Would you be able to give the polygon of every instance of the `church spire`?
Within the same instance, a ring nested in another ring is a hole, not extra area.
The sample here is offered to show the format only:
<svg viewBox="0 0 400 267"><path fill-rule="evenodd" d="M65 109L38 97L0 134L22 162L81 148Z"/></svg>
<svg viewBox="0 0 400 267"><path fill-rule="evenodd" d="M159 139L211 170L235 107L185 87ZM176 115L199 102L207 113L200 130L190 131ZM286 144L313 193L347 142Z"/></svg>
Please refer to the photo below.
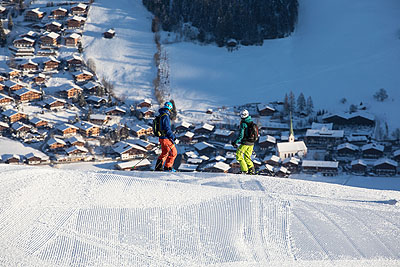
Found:
<svg viewBox="0 0 400 267"><path fill-rule="evenodd" d="M294 142L295 140L293 128L292 117L292 115L290 111L290 129L289 142Z"/></svg>

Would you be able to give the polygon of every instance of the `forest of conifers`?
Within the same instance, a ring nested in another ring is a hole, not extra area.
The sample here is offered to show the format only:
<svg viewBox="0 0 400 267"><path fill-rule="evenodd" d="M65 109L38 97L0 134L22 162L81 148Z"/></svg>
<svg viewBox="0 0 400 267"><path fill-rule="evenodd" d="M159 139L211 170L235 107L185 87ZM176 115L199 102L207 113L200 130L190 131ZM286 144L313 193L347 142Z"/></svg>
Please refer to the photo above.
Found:
<svg viewBox="0 0 400 267"><path fill-rule="evenodd" d="M219 46L224 46L228 40L235 39L243 45L261 45L265 39L273 39L286 37L293 32L297 20L298 12L298 0L142 0L147 9L153 13L164 31L176 31L181 28L184 23L190 23L199 30L196 39L202 42L211 42L215 41Z"/></svg>

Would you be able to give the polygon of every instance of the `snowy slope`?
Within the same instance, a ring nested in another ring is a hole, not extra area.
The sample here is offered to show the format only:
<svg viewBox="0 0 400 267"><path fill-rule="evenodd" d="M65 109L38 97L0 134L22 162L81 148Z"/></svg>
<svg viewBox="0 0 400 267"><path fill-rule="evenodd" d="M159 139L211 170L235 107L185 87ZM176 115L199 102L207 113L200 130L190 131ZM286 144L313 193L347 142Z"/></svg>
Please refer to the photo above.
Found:
<svg viewBox="0 0 400 267"><path fill-rule="evenodd" d="M124 173L120 172L58 170L47 168L0 165L2 173L0 180L0 266L201 266L330 266L334 265L347 266L373 265L378 266L395 266L400 264L400 244L397 239L400 234L400 211L395 199L400 200L399 188L395 187L394 191L357 188L313 182L263 177L200 173L194 174L169 174L145 172Z"/></svg>

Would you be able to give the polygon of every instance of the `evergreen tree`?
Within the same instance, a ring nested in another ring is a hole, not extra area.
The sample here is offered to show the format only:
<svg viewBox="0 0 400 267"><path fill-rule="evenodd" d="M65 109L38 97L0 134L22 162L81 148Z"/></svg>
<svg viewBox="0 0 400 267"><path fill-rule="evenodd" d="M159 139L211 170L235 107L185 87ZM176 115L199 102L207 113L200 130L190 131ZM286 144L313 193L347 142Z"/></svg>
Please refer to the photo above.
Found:
<svg viewBox="0 0 400 267"><path fill-rule="evenodd" d="M83 107L87 105L87 103L85 99L83 94L80 94L78 97L78 103L80 107Z"/></svg>
<svg viewBox="0 0 400 267"><path fill-rule="evenodd" d="M306 106L306 111L309 116L314 110L314 107L313 102L311 97L310 95L307 99Z"/></svg>
<svg viewBox="0 0 400 267"><path fill-rule="evenodd" d="M297 100L297 111L300 112L305 111L306 105L306 101L304 96L301 92Z"/></svg>
<svg viewBox="0 0 400 267"><path fill-rule="evenodd" d="M8 29L11 31L12 30L14 25L11 14L9 14L8 19Z"/></svg>
<svg viewBox="0 0 400 267"><path fill-rule="evenodd" d="M291 91L289 94L289 111L293 113L294 113L295 109L295 96L293 92Z"/></svg>
<svg viewBox="0 0 400 267"><path fill-rule="evenodd" d="M4 47L5 46L7 42L7 38L4 30L3 24L1 18L0 20L0 43L1 47Z"/></svg>
<svg viewBox="0 0 400 267"><path fill-rule="evenodd" d="M287 94L285 94L283 106L283 110L285 115L288 114L289 114L290 111L289 98Z"/></svg>

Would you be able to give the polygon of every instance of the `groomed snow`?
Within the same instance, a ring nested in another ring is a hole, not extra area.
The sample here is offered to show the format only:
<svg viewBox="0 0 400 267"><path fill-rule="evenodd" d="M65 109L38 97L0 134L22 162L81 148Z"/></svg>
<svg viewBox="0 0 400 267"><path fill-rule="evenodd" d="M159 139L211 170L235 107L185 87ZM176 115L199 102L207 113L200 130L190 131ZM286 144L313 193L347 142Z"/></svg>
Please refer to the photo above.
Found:
<svg viewBox="0 0 400 267"><path fill-rule="evenodd" d="M0 265L5 266L196 266L358 266L366 265L383 266L397 266L400 262L399 224L400 212L396 200L400 199L399 186L393 183L390 190L365 189L332 184L257 176L197 173L190 174L178 173L125 172L61 170L40 167L0 165L2 172L0 179Z"/></svg>

